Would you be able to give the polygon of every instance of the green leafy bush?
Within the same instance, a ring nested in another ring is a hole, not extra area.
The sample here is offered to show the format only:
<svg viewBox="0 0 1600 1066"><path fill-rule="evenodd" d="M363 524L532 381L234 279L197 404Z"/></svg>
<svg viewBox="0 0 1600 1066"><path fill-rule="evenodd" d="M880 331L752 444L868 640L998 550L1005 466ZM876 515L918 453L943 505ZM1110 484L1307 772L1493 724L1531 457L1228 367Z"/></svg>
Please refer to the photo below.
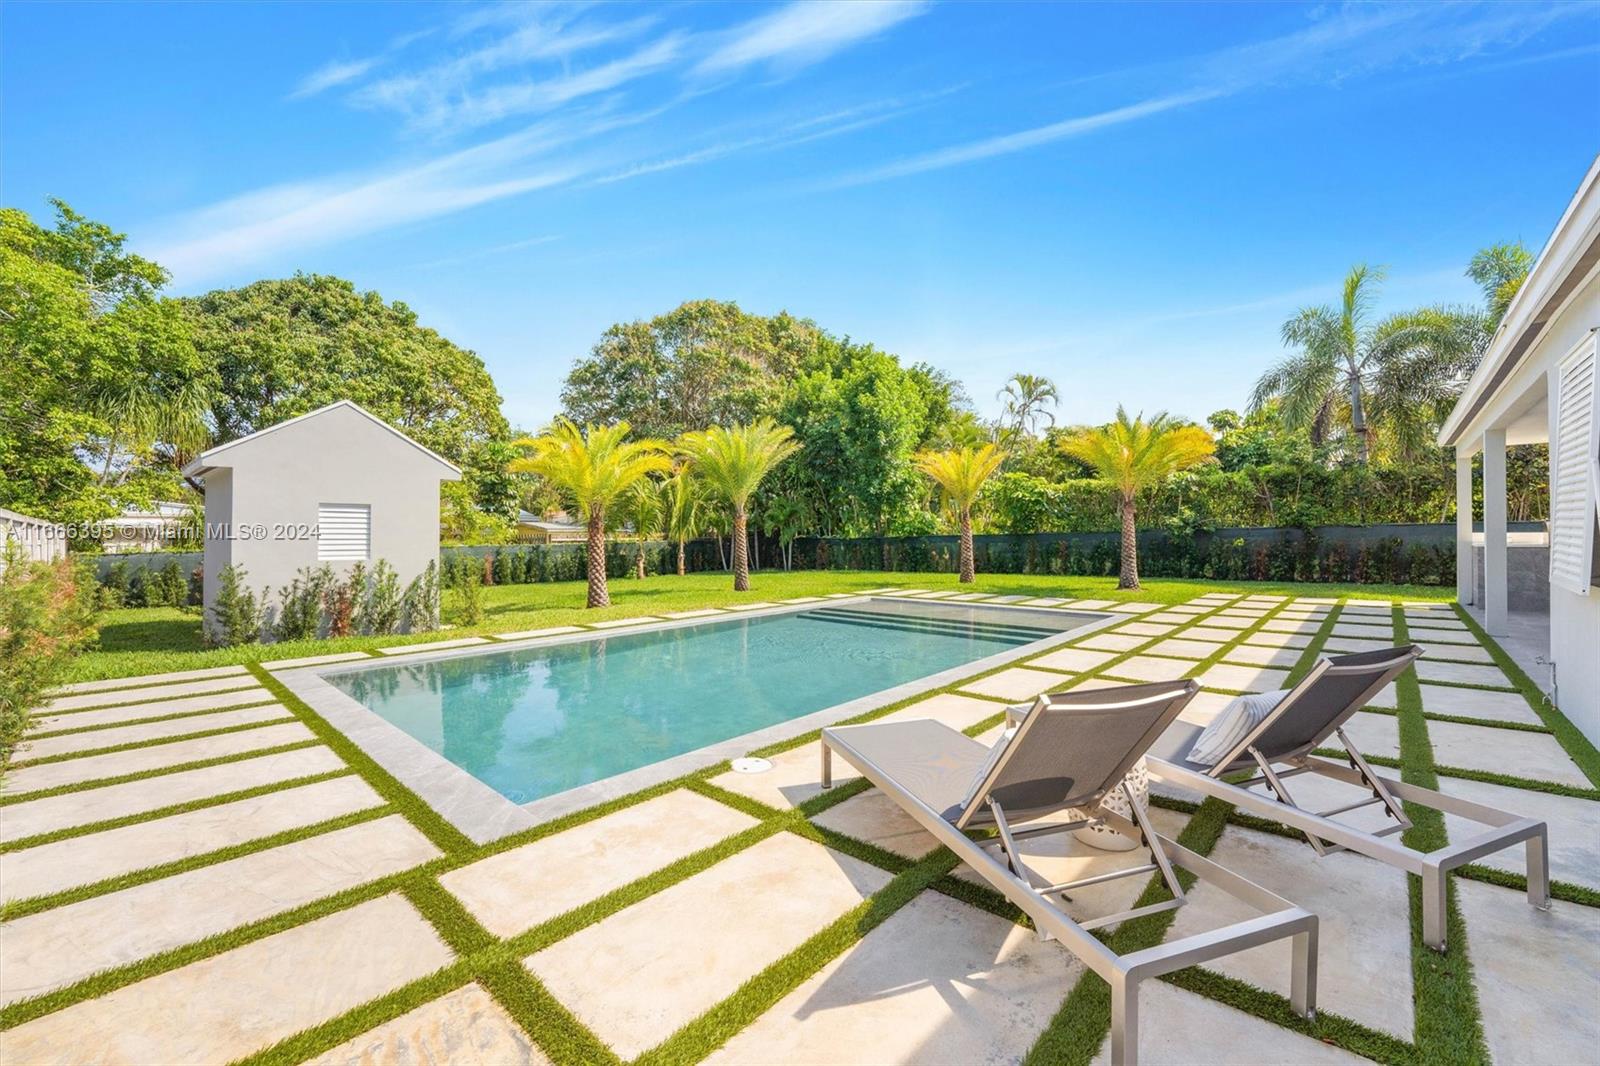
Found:
<svg viewBox="0 0 1600 1066"><path fill-rule="evenodd" d="M0 556L0 765L5 761L25 728L30 710L59 677L62 668L72 655L94 640L95 582L66 559L46 564L27 560L18 546L7 541Z"/></svg>
<svg viewBox="0 0 1600 1066"><path fill-rule="evenodd" d="M241 567L230 564L218 573L218 591L214 602L208 612L207 641L213 645L232 646L260 641L266 626L266 604L268 590L263 588L259 596L246 587L247 572Z"/></svg>

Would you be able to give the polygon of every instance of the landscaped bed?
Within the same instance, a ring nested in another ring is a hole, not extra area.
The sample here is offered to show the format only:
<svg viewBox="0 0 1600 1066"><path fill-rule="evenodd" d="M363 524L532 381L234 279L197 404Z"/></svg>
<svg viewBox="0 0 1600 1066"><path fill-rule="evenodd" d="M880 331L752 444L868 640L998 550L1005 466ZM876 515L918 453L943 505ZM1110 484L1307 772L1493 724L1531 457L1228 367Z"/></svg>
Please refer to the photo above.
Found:
<svg viewBox="0 0 1600 1066"><path fill-rule="evenodd" d="M481 1056L486 1061L977 1061L1087 1062L1104 1053L1108 991L1055 944L1035 941L1016 911L858 779L821 790L813 735L760 750L773 769L746 775L722 765L478 846L291 694L275 670L217 666L264 649L207 652L162 651L150 669L211 663L210 675L88 686L39 711L30 743L56 746L40 758L24 745L0 799L0 854L8 899L0 982L6 1061L351 1061ZM1232 587L1247 603L1194 599L1219 587L1158 583L1131 597L1076 578L980 578L979 593L1113 602L1128 608L1112 627L871 713L940 719L988 742L1009 705L1039 693L1175 673L1200 679L1194 713L1209 715L1230 693L1292 684L1319 656L1360 640L1424 643L1433 669L1408 674L1349 727L1372 761L1414 782L1549 820L1556 905L1546 914L1525 906L1517 851L1493 856L1453 879L1449 955L1421 946L1414 884L1359 855L1314 856L1296 835L1220 805L1157 796L1157 828L1319 914L1322 921L1320 1018L1308 1024L1289 1012L1282 961L1267 948L1180 973L1145 992L1144 1061L1405 1062L1582 1061L1597 1043L1593 975L1600 963L1600 757L1465 614L1416 590ZM749 601L891 586L955 592L939 575L760 575ZM729 602L706 578L616 582L611 618ZM1128 921L1107 937L1122 952L1232 916L1201 888L1183 911ZM490 601L516 629L571 623L571 608ZM1107 857L1075 842L1037 856L1042 870L1064 879ZM1416 813L1408 845L1435 848L1463 829ZM84 674L126 674L140 653L109 651L85 658ZM1140 884L1121 897L1084 892L1077 904L1101 912L1134 902ZM490 594L556 596L574 586L517 586ZM101 746L95 732L153 730Z"/></svg>

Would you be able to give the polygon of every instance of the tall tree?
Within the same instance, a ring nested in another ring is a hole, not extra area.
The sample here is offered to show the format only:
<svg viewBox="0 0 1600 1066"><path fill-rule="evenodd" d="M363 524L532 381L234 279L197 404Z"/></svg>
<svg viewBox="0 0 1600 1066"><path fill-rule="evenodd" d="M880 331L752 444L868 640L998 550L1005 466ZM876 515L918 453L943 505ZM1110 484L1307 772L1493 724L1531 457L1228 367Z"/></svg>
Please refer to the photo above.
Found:
<svg viewBox="0 0 1600 1066"><path fill-rule="evenodd" d="M921 453L917 458L918 468L938 485L956 514L960 533L960 583L972 583L975 579L975 567L972 524L972 508L985 483L1000 466L1005 456L996 445L989 443L976 448Z"/></svg>
<svg viewBox="0 0 1600 1066"><path fill-rule="evenodd" d="M514 491L504 479L509 428L500 410L501 398L481 358L423 325L406 303L385 301L377 292L359 292L351 282L332 276L300 274L288 279L268 280L183 301L201 354L215 367L219 382L212 414L219 440L232 439L342 399L351 399L461 466L483 508L514 519Z"/></svg>
<svg viewBox="0 0 1600 1066"><path fill-rule="evenodd" d="M587 547L587 608L610 606L606 568L605 541L607 511L632 485L652 474L669 470L672 465L662 442L654 440L627 440L631 428L624 422L609 426L589 425L582 429L568 419L558 417L542 437L521 439L515 443L529 454L511 463L511 471L537 474L559 490L586 521Z"/></svg>
<svg viewBox="0 0 1600 1066"><path fill-rule="evenodd" d="M676 544L676 569L679 576L686 574L686 542L699 535L705 528L705 501L701 487L686 464L681 464L663 484L664 522L667 535Z"/></svg>
<svg viewBox="0 0 1600 1066"><path fill-rule="evenodd" d="M1251 410L1260 410L1275 400L1287 426L1307 429L1315 446L1326 442L1338 425L1348 424L1357 462L1366 463L1376 436L1373 414L1397 420L1423 416L1405 393L1391 389L1374 400L1374 391L1398 378L1407 381L1459 377L1461 366L1475 358L1473 348L1481 332L1472 313L1433 308L1395 314L1373 322L1371 312L1383 271L1358 264L1346 276L1340 305L1304 308L1282 325L1282 342L1296 350L1260 377L1252 393ZM1402 376L1391 373L1403 365L1409 369Z"/></svg>
<svg viewBox="0 0 1600 1066"><path fill-rule="evenodd" d="M763 417L750 424L716 427L684 435L679 442L680 449L690 460L695 476L700 479L710 493L726 501L732 511L734 586L735 592L749 589L749 571L747 525L749 500L773 468L798 450L790 428Z"/></svg>
<svg viewBox="0 0 1600 1066"><path fill-rule="evenodd" d="M1004 418L1009 421L1014 432L1032 434L1039 420L1046 419L1050 425L1054 425L1054 415L1045 409L1055 407L1059 402L1059 393L1053 381L1046 376L1023 373L1015 373L997 394L997 398L1005 401Z"/></svg>
<svg viewBox="0 0 1600 1066"><path fill-rule="evenodd" d="M1466 273L1483 291L1488 314L1488 329L1492 332L1499 324L1532 267L1535 256L1519 241L1498 243L1480 250L1472 257Z"/></svg>
<svg viewBox="0 0 1600 1066"><path fill-rule="evenodd" d="M1153 488L1172 475L1207 461L1213 454L1214 444L1209 434L1198 426L1183 424L1161 411L1146 422L1142 415L1131 419L1119 404L1116 420L1106 426L1074 435L1062 442L1063 451L1094 468L1099 479L1111 485L1118 495L1121 524L1121 548L1119 589L1139 589L1136 505L1140 493Z"/></svg>

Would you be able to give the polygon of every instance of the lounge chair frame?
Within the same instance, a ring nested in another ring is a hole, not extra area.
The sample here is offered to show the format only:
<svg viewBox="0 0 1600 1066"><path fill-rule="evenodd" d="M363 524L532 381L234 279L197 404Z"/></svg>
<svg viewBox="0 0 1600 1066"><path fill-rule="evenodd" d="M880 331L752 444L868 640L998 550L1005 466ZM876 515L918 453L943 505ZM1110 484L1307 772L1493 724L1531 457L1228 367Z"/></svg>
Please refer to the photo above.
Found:
<svg viewBox="0 0 1600 1066"><path fill-rule="evenodd" d="M1282 702L1225 757L1204 773L1153 754L1147 761L1151 773L1165 782L1225 801L1241 811L1300 830L1319 856L1347 849L1373 858L1422 879L1423 941L1435 951L1447 951L1447 890L1449 873L1458 867L1517 844L1526 845L1527 897L1531 905L1548 911L1550 904L1547 825L1542 822L1378 774L1344 731L1343 724L1423 653L1413 644L1385 657L1373 652L1320 660ZM1259 746L1275 724L1292 711L1319 681L1367 671L1374 678L1308 742L1271 754ZM1436 851L1422 852L1389 838L1413 825L1401 804L1407 801L1486 825L1486 831ZM1299 806L1286 782L1302 774L1314 774L1368 790L1370 797L1321 812ZM1394 823L1372 832L1333 819L1336 815L1380 804ZM1346 754L1347 766L1312 752L1336 735ZM1250 791L1252 786L1265 784L1272 796ZM1226 781L1223 775L1252 774Z"/></svg>
<svg viewBox="0 0 1600 1066"><path fill-rule="evenodd" d="M1110 985L1112 993L1111 1056L1117 1066L1137 1063L1140 981L1285 938L1292 941L1290 1003L1299 1016L1313 1018L1316 1000L1318 923L1317 916L1157 833L1145 813L1119 782L1145 751L1133 750L1110 783L1096 794L1090 817L1037 825L1013 818L987 791L1025 741L1028 729L1038 715L1028 716L980 789L955 820L945 817L853 743L863 732L914 724L907 722L828 727L821 734L821 781L824 789L832 786L832 758L836 753L1027 915L1042 939L1056 939ZM1179 908L1188 900L1173 867L1181 867L1264 913L1256 917L1125 955L1117 954L1090 930L1134 917ZM1053 885L1025 864L1017 841L1096 825L1104 825L1150 849L1151 863ZM1080 887L1157 871L1173 892L1174 899L1082 922L1073 919L1051 898ZM1132 686L1126 700L1097 702L1089 710L1145 707L1162 700L1175 704L1160 722L1163 729L1199 688L1191 681ZM1120 789L1135 816L1127 819L1098 805L1101 799ZM993 818L995 838L974 840L964 829L979 817ZM1039 697L1034 709L1051 700L1050 710L1064 710L1071 694ZM953 738L965 736L950 729Z"/></svg>

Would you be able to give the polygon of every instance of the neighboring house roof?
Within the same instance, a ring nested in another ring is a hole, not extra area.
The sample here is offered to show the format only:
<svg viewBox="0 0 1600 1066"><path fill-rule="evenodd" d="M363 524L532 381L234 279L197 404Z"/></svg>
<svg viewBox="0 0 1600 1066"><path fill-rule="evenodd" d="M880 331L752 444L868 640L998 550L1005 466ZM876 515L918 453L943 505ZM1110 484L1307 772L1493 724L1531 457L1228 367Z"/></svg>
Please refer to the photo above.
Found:
<svg viewBox="0 0 1600 1066"><path fill-rule="evenodd" d="M387 422L349 400L341 400L297 417L286 420L207 450L185 466L182 472L185 476L198 476L211 469L229 466L224 453L267 436L309 421L340 408L347 408L361 415L455 474L460 475L460 468L414 440Z"/></svg>
<svg viewBox="0 0 1600 1066"><path fill-rule="evenodd" d="M545 519L531 512L519 510L518 525L540 529L552 532L585 532L586 528L583 524L555 519Z"/></svg>
<svg viewBox="0 0 1600 1066"><path fill-rule="evenodd" d="M1485 354L1437 437L1439 445L1453 448L1469 435L1466 431L1539 342L1544 331L1600 263L1600 155L1597 155L1531 270L1509 306Z"/></svg>

